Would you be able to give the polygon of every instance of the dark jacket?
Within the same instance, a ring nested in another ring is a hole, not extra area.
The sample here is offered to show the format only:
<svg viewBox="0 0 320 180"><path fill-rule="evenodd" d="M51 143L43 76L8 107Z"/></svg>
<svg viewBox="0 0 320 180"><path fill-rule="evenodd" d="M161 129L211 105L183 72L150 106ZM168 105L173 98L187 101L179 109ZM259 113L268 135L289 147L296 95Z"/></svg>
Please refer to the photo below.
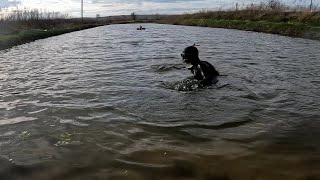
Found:
<svg viewBox="0 0 320 180"><path fill-rule="evenodd" d="M198 65L193 65L193 66L189 68L194 75L194 78L201 82L200 83L200 84L205 85L209 85L218 81L216 77L219 76L219 72L214 68L214 66L209 63L205 61L199 61Z"/></svg>

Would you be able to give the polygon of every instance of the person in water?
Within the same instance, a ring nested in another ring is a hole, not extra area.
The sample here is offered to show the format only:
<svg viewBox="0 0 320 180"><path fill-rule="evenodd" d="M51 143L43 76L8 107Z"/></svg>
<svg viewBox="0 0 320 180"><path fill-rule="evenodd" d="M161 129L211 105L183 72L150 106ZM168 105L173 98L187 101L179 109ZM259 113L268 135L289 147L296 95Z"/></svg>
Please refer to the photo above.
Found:
<svg viewBox="0 0 320 180"><path fill-rule="evenodd" d="M189 64L193 65L187 69L190 69L193 74L195 79L198 80L200 85L204 86L214 84L218 82L217 76L219 76L219 72L215 69L213 65L208 62L199 60L199 54L198 50L195 46L195 44L192 46L186 47L181 55L181 58L182 56L184 62L188 64Z"/></svg>

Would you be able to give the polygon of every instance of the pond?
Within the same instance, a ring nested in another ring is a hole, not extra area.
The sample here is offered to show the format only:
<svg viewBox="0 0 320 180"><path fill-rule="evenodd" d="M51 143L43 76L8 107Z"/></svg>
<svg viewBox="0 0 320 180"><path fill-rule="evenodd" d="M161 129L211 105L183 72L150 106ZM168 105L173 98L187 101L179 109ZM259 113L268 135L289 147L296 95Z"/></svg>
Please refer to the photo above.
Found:
<svg viewBox="0 0 320 180"><path fill-rule="evenodd" d="M315 179L320 177L320 128L320 41L315 41L260 33L212 28L151 24L141 24L146 30L136 31L140 24L124 24L103 26L44 39L18 46L0 52L0 179L170 179ZM180 58L183 48L197 43L201 59L210 62L221 74L218 84L203 88L196 88L192 90L177 88L184 79L192 75Z"/></svg>

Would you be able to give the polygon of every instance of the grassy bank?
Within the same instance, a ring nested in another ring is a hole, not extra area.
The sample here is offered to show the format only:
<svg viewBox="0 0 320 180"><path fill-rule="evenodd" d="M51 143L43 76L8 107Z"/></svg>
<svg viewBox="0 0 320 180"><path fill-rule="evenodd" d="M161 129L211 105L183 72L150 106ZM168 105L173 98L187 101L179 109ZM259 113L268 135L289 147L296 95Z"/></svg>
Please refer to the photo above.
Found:
<svg viewBox="0 0 320 180"><path fill-rule="evenodd" d="M7 34L0 34L0 50L6 49L14 46L30 42L39 39L41 39L62 34L80 30L91 28L98 26L97 24L80 24L76 25L67 25L60 27L49 29L35 29L21 30L23 31Z"/></svg>
<svg viewBox="0 0 320 180"><path fill-rule="evenodd" d="M11 47L36 40L58 35L71 32L90 28L102 25L101 23L97 23L96 19L92 18L86 19L82 23L80 19L75 19L69 18L68 14L62 14L58 12L49 12L44 10L32 9L28 9L24 8L26 9L16 10L0 9L0 50L6 49Z"/></svg>
<svg viewBox="0 0 320 180"><path fill-rule="evenodd" d="M164 18L157 22L162 23L178 25L198 26L207 27L222 28L235 29L268 33L276 34L294 37L308 38L309 39L320 40L320 12L291 12L275 10L258 10L254 9L250 10L246 9L247 10L218 11L198 12L200 13L171 16Z"/></svg>

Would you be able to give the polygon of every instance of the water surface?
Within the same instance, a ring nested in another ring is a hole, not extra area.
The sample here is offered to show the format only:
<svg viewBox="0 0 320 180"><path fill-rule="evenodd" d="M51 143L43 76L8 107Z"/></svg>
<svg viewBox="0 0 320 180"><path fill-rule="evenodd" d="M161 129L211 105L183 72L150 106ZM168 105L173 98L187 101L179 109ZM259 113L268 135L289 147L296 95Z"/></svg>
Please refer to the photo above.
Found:
<svg viewBox="0 0 320 180"><path fill-rule="evenodd" d="M211 28L148 24L142 24L147 29L143 31L136 31L137 24L100 26L99 27L53 37L18 46L0 53L0 179L159 179L320 179L320 130L320 102L320 42L260 33ZM174 85L191 75L181 60L180 54L185 47L197 43L201 60L210 61L222 75L217 85L191 91L180 91L175 89ZM162 84L173 84L172 88Z"/></svg>

